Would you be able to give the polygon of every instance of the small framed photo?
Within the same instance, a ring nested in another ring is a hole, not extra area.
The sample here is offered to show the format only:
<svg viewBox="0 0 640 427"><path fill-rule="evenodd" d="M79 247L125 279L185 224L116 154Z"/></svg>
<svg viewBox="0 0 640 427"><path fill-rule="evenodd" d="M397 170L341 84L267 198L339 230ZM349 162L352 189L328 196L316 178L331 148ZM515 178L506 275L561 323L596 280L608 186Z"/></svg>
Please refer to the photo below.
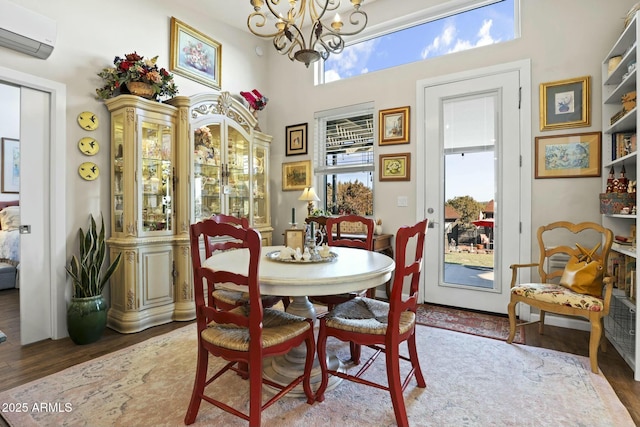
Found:
<svg viewBox="0 0 640 427"><path fill-rule="evenodd" d="M20 189L20 141L16 139L6 138L2 138L2 193L19 193Z"/></svg>
<svg viewBox="0 0 640 427"><path fill-rule="evenodd" d="M174 17L171 17L171 26L170 71L215 89L221 89L221 44Z"/></svg>
<svg viewBox="0 0 640 427"><path fill-rule="evenodd" d="M565 178L588 177L601 177L601 132L575 134L544 137L535 137L535 178Z"/></svg>
<svg viewBox="0 0 640 427"><path fill-rule="evenodd" d="M549 130L582 127L588 127L590 124L590 76L582 77L540 84L540 130Z"/></svg>
<svg viewBox="0 0 640 427"><path fill-rule="evenodd" d="M298 155L307 154L307 134L308 124L306 123L299 124L286 127L286 156Z"/></svg>
<svg viewBox="0 0 640 427"><path fill-rule="evenodd" d="M303 190L307 187L311 187L311 160L306 161L283 163L282 166L282 191Z"/></svg>
<svg viewBox="0 0 640 427"><path fill-rule="evenodd" d="M399 154L381 155L379 157L379 181L410 181L410 153L397 153Z"/></svg>
<svg viewBox="0 0 640 427"><path fill-rule="evenodd" d="M409 143L409 118L410 106L383 110L379 110L379 145L388 145Z"/></svg>
<svg viewBox="0 0 640 427"><path fill-rule="evenodd" d="M295 249L297 248L304 249L305 231L304 229L285 229L285 246Z"/></svg>

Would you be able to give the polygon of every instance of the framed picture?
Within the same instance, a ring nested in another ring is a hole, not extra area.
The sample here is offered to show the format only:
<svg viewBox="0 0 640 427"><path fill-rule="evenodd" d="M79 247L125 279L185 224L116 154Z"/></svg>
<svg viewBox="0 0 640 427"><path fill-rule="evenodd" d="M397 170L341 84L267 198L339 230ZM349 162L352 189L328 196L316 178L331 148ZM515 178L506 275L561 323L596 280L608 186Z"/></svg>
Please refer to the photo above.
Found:
<svg viewBox="0 0 640 427"><path fill-rule="evenodd" d="M540 130L548 130L581 127L586 127L590 125L590 75L578 78L564 80L548 83L542 83L540 86Z"/></svg>
<svg viewBox="0 0 640 427"><path fill-rule="evenodd" d="M19 193L20 187L20 143L18 139L2 138L2 193Z"/></svg>
<svg viewBox="0 0 640 427"><path fill-rule="evenodd" d="M285 229L285 246L295 249L297 248L304 249L305 231L304 229Z"/></svg>
<svg viewBox="0 0 640 427"><path fill-rule="evenodd" d="M409 143L409 118L410 106L403 107L384 110L379 110L379 145L388 145Z"/></svg>
<svg viewBox="0 0 640 427"><path fill-rule="evenodd" d="M299 190L304 190L304 188L311 186L311 160L297 162L285 163L282 164L282 191Z"/></svg>
<svg viewBox="0 0 640 427"><path fill-rule="evenodd" d="M218 90L221 88L221 44L172 16L171 25L170 71Z"/></svg>
<svg viewBox="0 0 640 427"><path fill-rule="evenodd" d="M601 132L575 134L544 137L535 137L535 178L564 178L587 177L601 177Z"/></svg>
<svg viewBox="0 0 640 427"><path fill-rule="evenodd" d="M397 153L399 154L381 155L379 157L379 181L410 181L410 153Z"/></svg>
<svg viewBox="0 0 640 427"><path fill-rule="evenodd" d="M299 155L303 154L307 154L307 123L303 123L286 127L286 156Z"/></svg>

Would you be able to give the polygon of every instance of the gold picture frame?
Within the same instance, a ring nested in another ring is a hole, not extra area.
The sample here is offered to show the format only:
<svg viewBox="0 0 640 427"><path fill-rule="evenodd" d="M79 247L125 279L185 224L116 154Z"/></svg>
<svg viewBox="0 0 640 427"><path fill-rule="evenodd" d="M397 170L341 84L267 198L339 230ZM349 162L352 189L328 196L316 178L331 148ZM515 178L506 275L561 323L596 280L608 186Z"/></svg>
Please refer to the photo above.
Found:
<svg viewBox="0 0 640 427"><path fill-rule="evenodd" d="M379 181L410 181L410 153L396 153L398 154L380 155L379 158Z"/></svg>
<svg viewBox="0 0 640 427"><path fill-rule="evenodd" d="M286 126L286 156L299 155L307 154L307 137L308 123L302 123L296 125Z"/></svg>
<svg viewBox="0 0 640 427"><path fill-rule="evenodd" d="M307 187L311 187L311 160L305 161L282 163L282 191L304 190Z"/></svg>
<svg viewBox="0 0 640 427"><path fill-rule="evenodd" d="M540 84L540 131L581 127L586 127L590 126L590 75L581 77Z"/></svg>
<svg viewBox="0 0 640 427"><path fill-rule="evenodd" d="M601 176L601 154L602 150L601 137L601 132L583 133L542 137L535 137L535 179L552 178L564 178L597 177Z"/></svg>
<svg viewBox="0 0 640 427"><path fill-rule="evenodd" d="M221 44L197 30L172 16L171 23L170 71L215 89L221 89Z"/></svg>
<svg viewBox="0 0 640 427"><path fill-rule="evenodd" d="M409 117L410 109L409 105L404 107L394 108L379 111L379 145L389 145L409 143Z"/></svg>
<svg viewBox="0 0 640 427"><path fill-rule="evenodd" d="M297 248L304 249L305 233L305 229L286 229L284 237L285 239L285 246L295 249Z"/></svg>

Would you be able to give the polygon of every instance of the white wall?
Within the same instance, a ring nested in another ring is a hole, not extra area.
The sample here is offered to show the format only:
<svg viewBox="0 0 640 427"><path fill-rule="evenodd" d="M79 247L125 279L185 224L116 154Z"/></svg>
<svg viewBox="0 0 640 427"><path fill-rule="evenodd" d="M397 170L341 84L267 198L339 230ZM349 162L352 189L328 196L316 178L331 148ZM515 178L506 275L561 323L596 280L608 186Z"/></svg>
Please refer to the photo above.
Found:
<svg viewBox="0 0 640 427"><path fill-rule="evenodd" d="M424 79L528 58L532 63L532 137L601 130L601 62L622 31L624 17L637 0L619 0L612 2L597 0L522 0L522 35L520 39L380 71L316 87L313 83L313 70L278 55L270 60L268 76L287 76L287 79L272 78L267 94L271 100L267 108L269 114L266 129L273 134L272 164L275 169L282 162L310 159L312 155L285 157L284 134L286 125L309 122L309 136L313 138L313 112L373 100L376 110L411 105L411 145L375 147L376 155L410 151L414 160L417 146L426 142L416 140L416 81ZM561 219L573 221L600 221L598 195L601 185L600 178L532 180L532 233L542 224ZM586 128L539 132L539 83L592 75L591 126ZM411 182L375 182L374 215L383 219L385 231L392 232L402 225L415 222L416 169L423 166L413 162ZM281 192L281 177L275 172L271 181L274 230L274 240L281 235L290 219L290 208L296 206L303 212L304 202L297 202L298 192ZM393 18L438 2L435 1L409 0L397 2L380 0L365 5L370 18L382 14ZM395 207L397 195L409 196L409 207Z"/></svg>

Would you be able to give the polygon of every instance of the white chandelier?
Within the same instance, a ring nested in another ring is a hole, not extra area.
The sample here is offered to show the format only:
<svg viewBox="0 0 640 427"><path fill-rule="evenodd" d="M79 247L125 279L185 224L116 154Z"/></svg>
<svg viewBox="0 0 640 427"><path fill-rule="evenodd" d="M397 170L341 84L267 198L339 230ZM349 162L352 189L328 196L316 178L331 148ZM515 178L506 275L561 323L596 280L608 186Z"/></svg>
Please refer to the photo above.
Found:
<svg viewBox="0 0 640 427"><path fill-rule="evenodd" d="M359 9L364 0L350 0L353 6L346 28L337 12L333 21L328 25L322 22L326 13L337 10L340 6L341 0L287 0L289 5L287 12L280 4L281 0L249 0L255 11L248 16L247 26L254 35L265 38L273 38L274 47L279 53L288 55L289 59L301 61L308 67L310 63L317 61L321 58L326 60L330 53L341 53L344 47L343 36L349 36L357 34L365 29L368 19L366 13ZM275 21L275 31L267 27L268 20ZM307 28L309 33L307 39L302 31ZM307 15L311 22L306 23ZM267 10L262 10L265 5Z"/></svg>

